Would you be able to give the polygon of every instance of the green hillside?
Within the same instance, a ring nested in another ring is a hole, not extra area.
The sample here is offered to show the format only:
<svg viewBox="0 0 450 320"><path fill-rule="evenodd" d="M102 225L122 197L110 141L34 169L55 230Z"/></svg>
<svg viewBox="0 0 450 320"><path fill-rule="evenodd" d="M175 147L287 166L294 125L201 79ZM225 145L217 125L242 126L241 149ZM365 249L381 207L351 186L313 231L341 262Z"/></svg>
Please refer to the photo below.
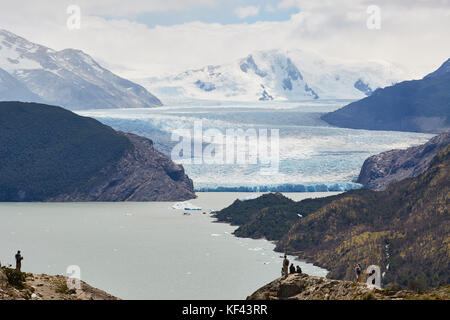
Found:
<svg viewBox="0 0 450 320"><path fill-rule="evenodd" d="M131 144L127 138L119 134L112 129L91 118L82 117L59 107L33 103L11 102L0 102L0 201L40 201L64 192L68 192L77 188L94 184L100 181L89 181L90 177L118 161Z"/></svg>
<svg viewBox="0 0 450 320"><path fill-rule="evenodd" d="M240 226L235 233L237 236L258 238L264 237L270 240L278 240L276 250L288 252L326 268L330 271L328 276L333 279L354 280L354 263L360 263L366 267L372 264L379 265L385 273L383 284L395 283L405 286L425 288L429 286L445 285L450 283L450 222L448 209L450 200L450 146L446 146L433 160L429 169L419 176L390 185L385 191L378 192L365 189L349 191L336 196L295 202L280 195L269 194L257 199L244 202L237 201L231 206L217 213L218 220L229 222ZM301 211L303 218L296 216Z"/></svg>

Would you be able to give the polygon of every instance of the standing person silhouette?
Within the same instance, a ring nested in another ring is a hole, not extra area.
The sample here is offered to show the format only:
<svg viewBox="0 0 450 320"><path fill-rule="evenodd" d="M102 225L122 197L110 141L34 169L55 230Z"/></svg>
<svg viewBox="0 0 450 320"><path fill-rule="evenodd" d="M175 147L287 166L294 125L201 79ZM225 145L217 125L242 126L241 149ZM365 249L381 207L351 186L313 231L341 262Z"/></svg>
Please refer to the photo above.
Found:
<svg viewBox="0 0 450 320"><path fill-rule="evenodd" d="M21 257L21 252L20 250L16 253L15 257L16 261L16 270L21 271L21 262L23 259L22 255Z"/></svg>
<svg viewBox="0 0 450 320"><path fill-rule="evenodd" d="M283 263L283 269L284 277L287 277L289 273L288 269L289 267L289 259L288 261L287 256L285 253Z"/></svg>
<svg viewBox="0 0 450 320"><path fill-rule="evenodd" d="M361 278L362 268L360 264L358 264L360 263L356 264L355 269L356 280L357 282L361 282L362 279Z"/></svg>

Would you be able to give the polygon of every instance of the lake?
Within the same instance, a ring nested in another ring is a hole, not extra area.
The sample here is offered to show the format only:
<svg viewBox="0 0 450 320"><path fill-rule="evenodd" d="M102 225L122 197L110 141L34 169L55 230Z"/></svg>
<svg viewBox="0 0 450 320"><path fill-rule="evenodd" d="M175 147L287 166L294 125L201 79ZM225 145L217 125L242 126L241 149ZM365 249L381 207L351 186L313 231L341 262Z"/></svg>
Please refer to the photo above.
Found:
<svg viewBox="0 0 450 320"><path fill-rule="evenodd" d="M230 234L237 228L221 223L215 223L209 214L201 214L211 209L218 210L231 204L235 199L255 194L245 193L206 193L198 193L198 198L190 201L194 205L202 207L202 211L194 212L189 216L183 215L184 211L171 209L173 202L121 203L0 203L0 260L3 265L14 262L14 253L20 248L24 257L23 271L36 273L65 274L68 265L78 265L81 269L81 279L94 286L124 299L244 299L260 287L280 276L282 260L281 254L273 252L274 244L265 240L241 239ZM327 271L307 263L296 261L307 274L325 276ZM285 193L294 200L332 195L337 193Z"/></svg>

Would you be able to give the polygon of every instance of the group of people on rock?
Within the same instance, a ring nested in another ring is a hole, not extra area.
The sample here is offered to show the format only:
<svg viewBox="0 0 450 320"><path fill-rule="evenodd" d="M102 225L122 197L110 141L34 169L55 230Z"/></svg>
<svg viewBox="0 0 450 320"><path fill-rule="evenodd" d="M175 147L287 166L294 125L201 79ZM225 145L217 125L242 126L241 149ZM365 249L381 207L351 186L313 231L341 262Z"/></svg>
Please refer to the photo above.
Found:
<svg viewBox="0 0 450 320"><path fill-rule="evenodd" d="M289 266L289 259L288 261L286 253L285 255L284 255L283 266L281 272L282 276L286 277L290 274L298 273L302 273L302 271L301 267L297 265L296 268L292 262Z"/></svg>

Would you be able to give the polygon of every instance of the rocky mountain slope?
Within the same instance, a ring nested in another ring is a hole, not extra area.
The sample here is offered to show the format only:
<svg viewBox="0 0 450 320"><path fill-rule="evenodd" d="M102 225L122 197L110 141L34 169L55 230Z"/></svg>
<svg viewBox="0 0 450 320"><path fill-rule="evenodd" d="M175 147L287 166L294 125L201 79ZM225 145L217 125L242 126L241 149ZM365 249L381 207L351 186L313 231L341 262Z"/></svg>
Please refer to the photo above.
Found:
<svg viewBox="0 0 450 320"><path fill-rule="evenodd" d="M176 164L155 149L151 140L131 134L117 132L93 119L79 116L71 112L58 107L32 103L8 102L0 102L0 201L180 201L194 198L193 183L185 174L182 166Z"/></svg>
<svg viewBox="0 0 450 320"><path fill-rule="evenodd" d="M358 262L365 266L372 264L380 266L385 275L382 283L397 283L403 286L416 285L423 287L449 284L450 252L449 248L450 220L448 211L450 203L450 146L447 146L434 157L429 168L419 176L392 184L384 191L378 192L365 189L347 192L340 198L323 207L295 224L277 245L278 250L293 253L303 258L311 260L328 269L330 278L349 280L353 278L352 266Z"/></svg>
<svg viewBox="0 0 450 320"><path fill-rule="evenodd" d="M392 289L378 289L363 283L359 283L347 281L331 280L326 278L311 276L304 274L292 274L285 278L279 278L259 289L247 298L249 300L450 300L450 285L432 289L419 293L410 290Z"/></svg>
<svg viewBox="0 0 450 320"><path fill-rule="evenodd" d="M442 149L450 143L450 132L446 132L433 138L425 144L419 146L411 147L405 150L393 150L385 152L372 156L365 160L358 178L357 182L362 184L367 188L374 190L383 190L391 183L405 179L414 177L424 172L429 166L435 155Z"/></svg>
<svg viewBox="0 0 450 320"><path fill-rule="evenodd" d="M67 282L68 278L64 276L51 276L43 274L22 273L25 278L23 282L11 284L5 272L0 269L0 300L119 300L119 299L103 291L93 287L81 280L81 289L69 289Z"/></svg>
<svg viewBox="0 0 450 320"><path fill-rule="evenodd" d="M449 246L450 222L448 210L449 206L450 178L450 146L446 146L434 158L426 171L414 178L406 179L392 184L384 191L374 191L366 189L348 191L337 196L293 202L279 200L267 201L268 197L247 201L243 204L237 203L215 214L224 221L240 225L235 234L246 237L267 237L277 241L276 251L287 252L325 268L330 271L328 275L332 279L349 280L354 278L353 266L357 263L367 266L372 264L379 265L384 275L382 282L386 284L397 284L404 287L410 286L423 288L449 284L450 253Z"/></svg>
<svg viewBox="0 0 450 320"><path fill-rule="evenodd" d="M189 70L180 74L166 77L145 79L141 83L158 95L167 99L191 99L249 101L291 100L326 99L359 99L369 95L377 88L387 86L406 78L405 72L396 66L383 62L352 62L322 57L316 54L300 50L285 51L281 50L255 52L242 59L226 64L206 67L195 70Z"/></svg>
<svg viewBox="0 0 450 320"><path fill-rule="evenodd" d="M448 59L439 69L420 80L405 81L392 86L376 90L371 96L352 103L340 109L322 116L323 120L334 126L357 129L405 131L418 132L440 133L450 131L450 76Z"/></svg>
<svg viewBox="0 0 450 320"><path fill-rule="evenodd" d="M161 106L161 101L141 86L117 76L101 66L91 57L80 50L68 49L56 51L41 45L33 43L8 31L0 29L0 101L17 101L40 102L50 104L59 105L71 110L121 108L141 108Z"/></svg>

